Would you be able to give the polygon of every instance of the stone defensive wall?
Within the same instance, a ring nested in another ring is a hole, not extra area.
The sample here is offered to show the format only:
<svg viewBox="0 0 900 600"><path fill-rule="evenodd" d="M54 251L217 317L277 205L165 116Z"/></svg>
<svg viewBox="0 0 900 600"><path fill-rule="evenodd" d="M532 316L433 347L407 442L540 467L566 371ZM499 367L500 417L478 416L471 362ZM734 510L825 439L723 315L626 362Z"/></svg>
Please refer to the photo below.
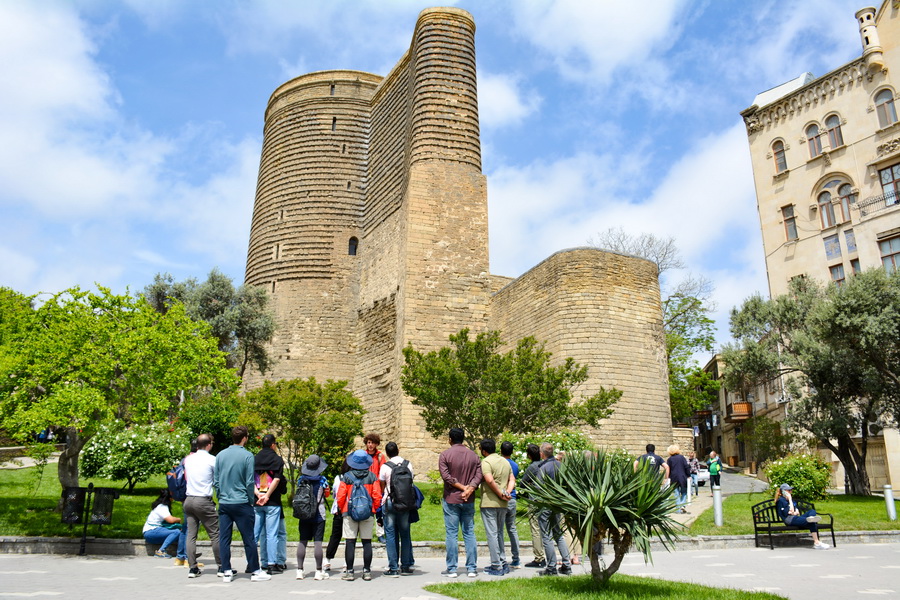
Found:
<svg viewBox="0 0 900 600"><path fill-rule="evenodd" d="M672 440L661 307L656 265L648 260L589 248L578 248L555 253L498 292L491 302L490 329L501 330L504 341L511 346L523 337L532 336L543 342L558 362L570 357L588 367L589 379L576 391L579 396L591 396L602 386L620 389L624 394L614 406L614 413L599 429L587 432L596 444L622 448L642 454L648 442L664 449Z"/></svg>

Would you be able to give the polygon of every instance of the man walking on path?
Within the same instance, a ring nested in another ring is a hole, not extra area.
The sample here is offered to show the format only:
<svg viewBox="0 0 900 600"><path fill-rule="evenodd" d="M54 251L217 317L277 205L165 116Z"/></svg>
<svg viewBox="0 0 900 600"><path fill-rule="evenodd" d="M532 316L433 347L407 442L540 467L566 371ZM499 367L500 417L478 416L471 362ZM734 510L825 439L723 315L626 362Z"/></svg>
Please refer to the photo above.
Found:
<svg viewBox="0 0 900 600"><path fill-rule="evenodd" d="M525 564L525 567L534 568L542 568L546 567L546 563L544 553L538 516L539 512L529 508L528 515L531 532L532 542L534 557L532 561ZM522 483L529 483L535 480L538 476L540 471L541 462L540 448L535 444L527 444L526 453L530 461L531 461L522 478Z"/></svg>
<svg viewBox="0 0 900 600"><path fill-rule="evenodd" d="M496 453L496 445L494 439L485 439L480 442L482 478L481 514L486 533L491 563L484 571L487 575L502 576L508 573L510 569L506 561L504 542L504 526L506 519L508 501L516 483L508 461Z"/></svg>
<svg viewBox="0 0 900 600"><path fill-rule="evenodd" d="M559 574L571 574L569 550L564 538L560 523L560 515L545 508L539 514L539 522L541 530L541 536L547 563L545 570L541 571L538 575L553 576ZM541 446L542 463L540 467L539 477L549 477L555 479L560 463L555 457L553 445L545 441ZM557 570L556 563L556 548L559 549L562 564Z"/></svg>
<svg viewBox="0 0 900 600"><path fill-rule="evenodd" d="M416 496L413 487L413 470L409 462L400 456L396 442L389 442L385 448L388 460L381 468L379 478L383 492L382 504L386 542L386 549L388 561L388 570L384 572L386 576L395 577L412 574L414 561L410 528L410 513L415 507ZM400 497L396 498L392 497L392 490Z"/></svg>
<svg viewBox="0 0 900 600"><path fill-rule="evenodd" d="M282 496L287 490L287 483L283 472L284 461L276 452L276 437L270 433L262 437L262 448L254 460L254 481L256 500L255 507L254 540L265 540L261 545L266 550L266 556L260 560L266 564L268 575L283 572L278 556L280 527L282 523Z"/></svg>
<svg viewBox="0 0 900 600"><path fill-rule="evenodd" d="M221 574L221 564L219 542L219 526L215 503L212 499L216 458L209 453L214 441L210 434L201 434L197 439L197 451L187 456L184 461L187 496L182 506L187 526L187 552L189 567L188 578L195 578L201 575L201 564L197 562L196 544L200 523L204 527L210 540L215 561Z"/></svg>
<svg viewBox="0 0 900 600"><path fill-rule="evenodd" d="M441 574L450 578L457 578L458 546L458 534L461 527L466 553L466 569L469 577L477 577L477 548L474 529L474 493L482 478L481 462L472 450L464 446L464 431L460 428L454 428L449 431L449 448L440 454L438 463L439 471L444 483L442 506L443 510L446 534L446 570Z"/></svg>
<svg viewBox="0 0 900 600"><path fill-rule="evenodd" d="M510 497L507 504L507 509L505 517L505 525L507 534L509 535L511 548L511 561L508 565L514 569L520 568L519 543L516 524L517 516L517 496L515 488L515 483L518 479L520 469L518 465L512 458L512 454L514 447L512 443L508 441L504 441L501 445L500 450L502 457L510 464L513 480L513 485L510 491Z"/></svg>
<svg viewBox="0 0 900 600"><path fill-rule="evenodd" d="M214 483L219 502L220 555L224 583L231 583L235 574L231 562L231 542L234 524L238 527L243 543L248 564L247 569L252 573L250 581L268 581L272 576L261 571L256 541L254 537L254 507L256 500L254 480L254 456L243 447L250 437L246 426L235 426L232 431L232 445L217 455L215 464Z"/></svg>

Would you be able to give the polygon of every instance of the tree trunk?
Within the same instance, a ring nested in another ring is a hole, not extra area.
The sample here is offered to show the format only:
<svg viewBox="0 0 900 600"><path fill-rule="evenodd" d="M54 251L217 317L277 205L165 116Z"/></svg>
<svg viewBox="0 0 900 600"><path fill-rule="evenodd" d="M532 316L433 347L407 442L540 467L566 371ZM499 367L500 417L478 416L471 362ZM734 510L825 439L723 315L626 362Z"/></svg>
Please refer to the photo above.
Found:
<svg viewBox="0 0 900 600"><path fill-rule="evenodd" d="M845 471L849 484L850 494L859 495L867 496L871 495L870 485L865 462L867 452L865 446L863 452L858 451L855 444L849 435L844 435L837 438L838 443L836 447L828 440L823 440L826 446L837 455Z"/></svg>
<svg viewBox="0 0 900 600"><path fill-rule="evenodd" d="M81 436L75 428L67 428L66 433L66 445L59 456L58 469L58 475L59 481L62 487L79 487L79 466L78 461L80 453L89 438Z"/></svg>
<svg viewBox="0 0 900 600"><path fill-rule="evenodd" d="M632 537L627 533L621 533L615 530L610 530L610 536L614 551L614 559L604 570L600 564L600 557L595 550L598 546L597 542L602 541L603 534L595 535L591 545L590 553L592 578L596 586L601 587L605 587L612 575L617 572L624 557L630 549L632 541Z"/></svg>

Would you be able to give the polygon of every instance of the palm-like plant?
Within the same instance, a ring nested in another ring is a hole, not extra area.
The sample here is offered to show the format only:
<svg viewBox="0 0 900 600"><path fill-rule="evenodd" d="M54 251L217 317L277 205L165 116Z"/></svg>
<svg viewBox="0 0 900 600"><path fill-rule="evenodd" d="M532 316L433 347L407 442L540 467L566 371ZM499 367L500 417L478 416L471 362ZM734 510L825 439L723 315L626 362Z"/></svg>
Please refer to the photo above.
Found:
<svg viewBox="0 0 900 600"><path fill-rule="evenodd" d="M651 539L657 536L667 550L673 548L681 526L670 515L675 511L675 503L670 489L662 489L663 473L646 467L635 470L632 465L633 458L623 452L601 452L569 455L560 465L555 478L542 477L522 487L531 505L532 511L548 509L563 516L566 525L589 551L593 581L603 587L618 569L623 558L632 545L642 552L647 561L652 560L650 546ZM614 560L607 566L600 553L601 542L608 541L614 548Z"/></svg>

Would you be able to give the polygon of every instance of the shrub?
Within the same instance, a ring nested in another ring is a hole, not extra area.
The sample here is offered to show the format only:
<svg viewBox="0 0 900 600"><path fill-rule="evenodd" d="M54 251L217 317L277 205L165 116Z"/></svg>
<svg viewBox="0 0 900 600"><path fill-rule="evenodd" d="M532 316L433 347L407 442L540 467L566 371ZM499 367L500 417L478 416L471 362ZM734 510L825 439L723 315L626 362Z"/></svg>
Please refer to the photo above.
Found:
<svg viewBox="0 0 900 600"><path fill-rule="evenodd" d="M513 443L514 447L512 458L523 470L530 462L527 457L526 449L529 444L535 444L539 446L544 442L552 443L556 453L563 452L569 453L582 452L586 450L595 450L594 446L584 434L576 431L563 430L558 432L543 434L530 434L522 435L505 433L500 435L497 440L497 447L499 452L500 442L509 441Z"/></svg>
<svg viewBox="0 0 900 600"><path fill-rule="evenodd" d="M765 473L770 485L770 490L772 494L782 484L786 483L794 487L793 496L809 501L819 500L826 498L831 476L831 465L817 455L811 454L793 454L781 459L773 461L765 468Z"/></svg>
<svg viewBox="0 0 900 600"><path fill-rule="evenodd" d="M147 481L151 476L163 474L188 453L190 448L190 434L183 430L174 430L167 424L161 424L126 428L119 420L112 424L102 426L81 453L81 470L86 477L101 477L119 481L125 481L130 492L137 483Z"/></svg>

